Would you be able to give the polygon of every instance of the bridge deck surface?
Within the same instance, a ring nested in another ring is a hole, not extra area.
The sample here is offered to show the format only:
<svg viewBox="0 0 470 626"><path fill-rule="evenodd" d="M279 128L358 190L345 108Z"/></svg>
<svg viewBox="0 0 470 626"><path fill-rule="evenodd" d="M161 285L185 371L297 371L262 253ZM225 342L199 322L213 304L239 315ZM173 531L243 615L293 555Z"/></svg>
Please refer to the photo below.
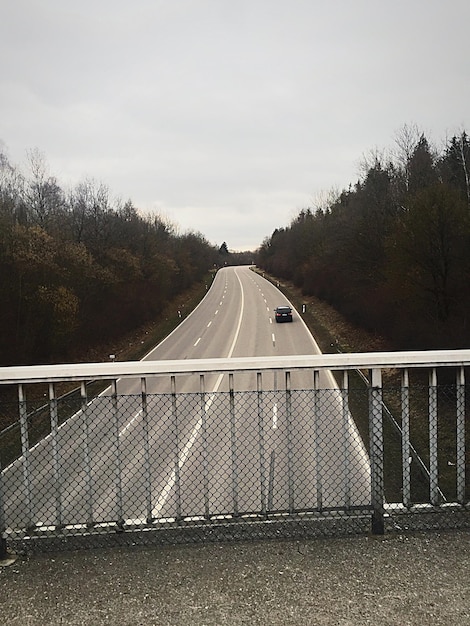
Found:
<svg viewBox="0 0 470 626"><path fill-rule="evenodd" d="M109 624L152 625L291 624L386 624L461 625L470 624L470 535L467 530L443 533L395 534L383 538L359 537L319 540L117 548L35 555L28 558L18 558L14 564L0 568L1 617L4 624L93 625Z"/></svg>

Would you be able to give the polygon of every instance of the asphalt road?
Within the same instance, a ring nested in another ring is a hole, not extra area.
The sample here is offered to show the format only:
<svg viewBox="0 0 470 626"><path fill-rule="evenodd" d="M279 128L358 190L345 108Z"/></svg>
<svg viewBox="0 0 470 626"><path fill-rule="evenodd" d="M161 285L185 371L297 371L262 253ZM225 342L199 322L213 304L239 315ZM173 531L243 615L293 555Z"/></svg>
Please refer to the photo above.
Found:
<svg viewBox="0 0 470 626"><path fill-rule="evenodd" d="M49 437L29 454L29 469L27 473L22 458L3 473L6 524L14 528L37 525L48 526L104 522L191 517L341 507L368 503L370 487L369 466L364 448L330 373L321 373L317 384L320 392L312 392L313 373L291 372L291 389L306 389L310 392L286 394L286 378L280 373L263 374L261 396L249 391L257 388L256 375L235 375L233 395L219 393L229 389L229 375L205 376L203 395L199 377L179 377L173 382L178 395L172 395L172 380L148 380L146 405L142 403L140 380L123 379L117 382L118 398L117 402L109 391L91 402L87 414L80 413L61 426L57 443ZM152 360L307 354L320 351L297 311L292 323L275 324L274 307L288 303L276 287L246 267L220 269L203 301L165 340L144 358Z"/></svg>

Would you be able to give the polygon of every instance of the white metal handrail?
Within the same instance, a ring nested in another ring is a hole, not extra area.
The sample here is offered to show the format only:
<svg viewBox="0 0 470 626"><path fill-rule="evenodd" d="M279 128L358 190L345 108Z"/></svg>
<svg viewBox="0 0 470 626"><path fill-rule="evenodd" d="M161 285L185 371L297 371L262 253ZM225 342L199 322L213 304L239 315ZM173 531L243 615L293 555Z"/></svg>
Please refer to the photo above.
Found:
<svg viewBox="0 0 470 626"><path fill-rule="evenodd" d="M261 515L272 510L272 482L274 459L264 449L265 435L263 421L267 417L261 401L265 392L261 383L262 371L284 372L286 388L279 390L276 382L273 390L284 405L288 515L295 513L292 432L293 405L303 399L303 407L299 414L311 414L313 429L311 457L317 464L322 455L317 431L320 400L330 394L331 389L321 389L320 373L343 372L342 383L334 389L337 400L335 411L340 420L335 442L334 458L347 449L353 426L349 410L349 392L348 373L353 370L368 371L368 389L369 451L364 455L370 499L361 505L372 511L372 531L383 534L386 508L384 494L384 466L383 399L385 370L400 370L402 473L402 507L407 513L414 507L410 497L411 481L409 458L414 451L410 434L410 371L416 369L429 370L427 413L429 433L428 450L429 506L442 511L442 493L439 486L438 427L438 375L441 369L450 367L455 371L454 384L456 495L451 503L466 512L469 507L466 459L466 425L468 385L466 371L470 364L470 350L458 350L385 352L199 359L65 364L5 367L0 368L0 385L16 384L18 388L18 408L21 450L21 457L0 472L0 554L6 550L5 534L8 520L15 512L17 494L9 475L14 473L21 486L22 528L29 529L41 504L33 500L35 446L30 446L30 423L32 414L27 413L26 388L31 383L46 383L49 387L49 402L42 407L50 415L50 432L44 440L49 447L49 465L43 468L54 487L55 507L54 525L58 534L62 531L64 512L64 467L59 446L66 443L59 417L56 384L64 381L79 382L81 409L74 416L81 425L76 431L83 445L81 467L86 485L82 485L88 505L86 516L87 527L94 525L91 446L96 444L96 438L90 429L100 405L87 396L87 382L99 380L111 382L110 394L101 398L107 416L114 420L109 435L115 458L109 468L115 481L116 523L120 528L125 526L122 484L123 476L121 438L133 424L141 422L144 444L141 450L145 483L147 523L158 521L171 491L177 492L176 521L183 517L179 492L181 481L180 472L196 440L206 455L206 417L214 411L212 405L224 373L229 373L229 390L219 394L230 401L223 407L230 427L230 460L233 479L231 487L233 509L230 514L237 517L239 513L239 455L244 453L236 439L235 416L240 409L236 402L248 402L251 394L257 393L252 422L258 421ZM173 467L156 503L152 489L148 421L149 417L147 379L164 376L171 380L168 414L175 433ZM350 459L345 455L340 470L344 499L341 510L345 515L351 513ZM234 397L234 374L256 372L256 390ZM185 394L176 391L176 376L198 374L200 391ZM313 512L324 513L322 469L319 464L315 484L307 487L315 490ZM290 373L300 370L314 372L310 388L293 391ZM142 391L127 396L119 395L117 380L139 378ZM180 411L195 417L190 431L179 430ZM205 515L209 520L207 461L205 457L204 480ZM208 392L205 387L205 374L219 373L215 388ZM120 430L121 409L129 404L131 420ZM273 431L277 430L278 400L270 415ZM332 421L325 415L325 421L331 431ZM14 501L5 504L5 493Z"/></svg>
<svg viewBox="0 0 470 626"><path fill-rule="evenodd" d="M418 351L327 354L266 357L249 357L173 360L88 363L0 367L0 384L93 380L201 373L269 370L321 369L332 370L409 368L438 367L461 367L470 366L470 349L458 350Z"/></svg>

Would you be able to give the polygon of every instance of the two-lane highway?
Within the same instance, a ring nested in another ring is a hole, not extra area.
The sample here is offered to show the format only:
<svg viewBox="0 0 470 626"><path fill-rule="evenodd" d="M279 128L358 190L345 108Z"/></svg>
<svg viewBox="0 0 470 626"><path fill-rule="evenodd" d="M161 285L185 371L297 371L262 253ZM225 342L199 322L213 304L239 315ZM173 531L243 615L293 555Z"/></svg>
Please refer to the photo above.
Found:
<svg viewBox="0 0 470 626"><path fill-rule="evenodd" d="M299 316L295 315L293 324L274 324L274 307L287 302L285 296L267 280L247 267L228 267L218 272L210 289L202 302L167 339L145 357L147 359L170 359L282 355L297 354L307 354L318 351L318 347L304 326Z"/></svg>
<svg viewBox="0 0 470 626"><path fill-rule="evenodd" d="M124 379L117 381L117 397L109 390L91 402L86 413L79 413L60 428L58 442L46 439L29 452L27 477L23 457L3 473L6 520L13 527L26 518L33 525L47 526L131 520L168 519L336 508L367 504L370 496L370 474L367 454L330 373L322 373L313 389L314 373L291 372L289 392L284 373L262 373L262 393L256 393L257 375L240 374L234 375L232 393L228 393L230 375L212 374L204 377L204 394L199 376L180 376L176 380L148 379L144 406L140 380ZM227 267L218 272L203 301L171 334L144 358L151 360L167 360L310 354L318 352L316 343L296 310L292 323L275 324L274 307L289 303L275 286L247 267Z"/></svg>
<svg viewBox="0 0 470 626"><path fill-rule="evenodd" d="M285 378L280 374L263 374L263 396L261 413L257 395L243 392L256 389L257 381L253 374L238 375L233 383L238 392L236 407L231 407L229 395L217 393L229 389L228 375L214 375L205 379L206 400L202 411L197 402L178 424L179 442L175 442L174 425L169 404L163 413L153 438L169 443L161 446L153 461L158 464L159 485L152 517L167 518L252 511L319 508L366 502L369 496L369 466L364 447L348 412L344 411L342 400L331 373L322 373L317 382L318 391L312 391L314 373L291 372L290 388L310 390L290 397L286 407ZM319 353L318 347L297 311L292 323L276 324L274 314L275 307L289 302L275 286L247 267L229 267L219 271L210 290L200 305L164 342L147 355L146 359L171 359L287 355ZM199 380L177 380L178 392L198 392ZM138 382L121 381L120 393L139 393Z"/></svg>

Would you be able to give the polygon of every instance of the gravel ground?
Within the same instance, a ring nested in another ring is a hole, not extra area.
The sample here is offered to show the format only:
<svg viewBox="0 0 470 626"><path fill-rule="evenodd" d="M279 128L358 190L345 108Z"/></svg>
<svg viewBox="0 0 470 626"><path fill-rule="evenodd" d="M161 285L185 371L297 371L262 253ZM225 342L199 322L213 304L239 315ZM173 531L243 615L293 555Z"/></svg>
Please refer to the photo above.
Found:
<svg viewBox="0 0 470 626"><path fill-rule="evenodd" d="M411 535L389 535L384 538L362 537L297 541L116 548L37 555L18 559L14 564L0 568L0 624L26 626L39 625L198 625L245 624L288 625L307 624L330 625L430 625L463 626L470 623L470 532L458 531L445 533L422 533Z"/></svg>

